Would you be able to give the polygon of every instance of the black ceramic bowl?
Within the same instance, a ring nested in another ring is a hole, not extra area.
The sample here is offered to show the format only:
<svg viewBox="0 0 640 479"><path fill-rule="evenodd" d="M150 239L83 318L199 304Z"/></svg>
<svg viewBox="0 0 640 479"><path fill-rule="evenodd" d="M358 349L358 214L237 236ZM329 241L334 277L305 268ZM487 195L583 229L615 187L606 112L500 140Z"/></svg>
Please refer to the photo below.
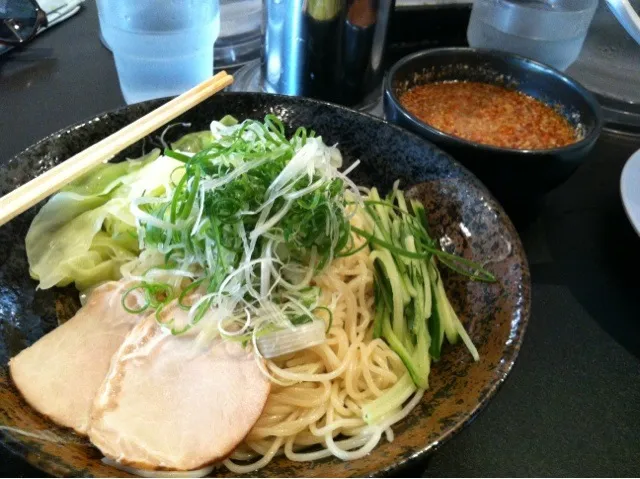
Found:
<svg viewBox="0 0 640 479"><path fill-rule="evenodd" d="M410 55L397 62L388 73L384 85L384 110L387 119L418 134L443 148L475 173L489 188L512 214L520 206L533 203L545 193L567 179L573 172L592 148L601 131L603 121L600 107L593 95L577 82L557 70L532 60L516 55L500 51L465 48L444 48L425 51ZM501 85L518 90L558 109L578 131L581 139L575 143L563 147L541 150L522 150L496 147L465 140L443 132L421 121L402 106L399 100L400 95L413 86L431 82L452 80L463 81L476 81Z"/></svg>
<svg viewBox="0 0 640 479"><path fill-rule="evenodd" d="M523 247L509 219L484 186L462 166L426 140L376 118L310 99L253 93L220 93L192 108L174 121L191 123L190 132L208 128L211 120L229 114L239 118L262 119L268 113L283 119L289 136L300 126L312 128L330 144L339 144L346 167L359 159L361 163L350 176L358 185L375 186L386 192L398 178L411 196L425 203L433 237L446 242L448 251L455 251L476 262L483 262L499 281L491 284L472 282L459 275L443 273L446 290L482 357L475 363L461 343L448 347L439 362L433 364L428 390L419 405L394 428L394 442L382 441L367 457L347 462L332 457L311 462L293 462L278 456L268 467L250 475L269 477L355 477L398 474L401 467L416 463L467 425L487 403L510 372L523 340L530 309L530 275ZM128 475L101 462L102 455L84 438L54 424L27 405L10 379L7 361L74 313L78 307L78 292L72 288L36 289L37 283L30 278L24 238L38 207L34 207L0 228L0 444L47 472L65 477L118 477ZM101 115L52 134L2 165L0 196L10 191L160 106L164 100L136 104ZM150 145L158 145L162 127L118 155L118 159L137 157ZM168 131L165 139L170 143L188 131L177 127ZM213 475L231 477L237 476L220 467Z"/></svg>

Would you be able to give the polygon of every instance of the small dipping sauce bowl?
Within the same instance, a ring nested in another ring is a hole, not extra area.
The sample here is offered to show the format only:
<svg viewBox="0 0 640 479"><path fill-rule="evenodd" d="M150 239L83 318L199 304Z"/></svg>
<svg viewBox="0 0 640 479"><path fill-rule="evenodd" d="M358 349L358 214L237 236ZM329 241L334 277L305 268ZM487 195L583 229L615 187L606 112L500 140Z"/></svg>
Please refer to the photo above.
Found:
<svg viewBox="0 0 640 479"><path fill-rule="evenodd" d="M568 179L593 147L602 130L603 118L601 108L593 95L577 82L560 71L530 59L502 51L467 48L441 48L416 53L401 59L389 70L384 83L384 110L386 119L415 133L437 145L452 155L480 178L511 214L531 207L546 193ZM566 118L577 133L577 140L564 146L546 149L519 149L498 147L467 140L440 130L420 120L400 103L400 98L408 89L428 83L452 81L489 83L521 92L549 106Z"/></svg>

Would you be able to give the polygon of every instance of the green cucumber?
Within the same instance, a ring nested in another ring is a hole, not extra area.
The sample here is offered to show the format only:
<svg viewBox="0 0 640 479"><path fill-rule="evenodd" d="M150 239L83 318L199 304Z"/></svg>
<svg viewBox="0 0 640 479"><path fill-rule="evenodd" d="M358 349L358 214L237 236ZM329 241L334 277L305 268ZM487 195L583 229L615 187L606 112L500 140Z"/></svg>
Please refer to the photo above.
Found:
<svg viewBox="0 0 640 479"><path fill-rule="evenodd" d="M431 276L435 292L434 297L438 314L443 332L446 336L449 343L454 344L458 338L458 333L456 329L455 322L457 318L453 312L452 308L446 295L442 279L438 270L434 259L430 262Z"/></svg>
<svg viewBox="0 0 640 479"><path fill-rule="evenodd" d="M428 321L428 329L431 339L431 343L429 349L429 353L434 360L440 360L441 347L444 334L444 330L442 327L440 316L440 309L435 287L434 282L431 282L432 295L434 306L432 309L432 313Z"/></svg>

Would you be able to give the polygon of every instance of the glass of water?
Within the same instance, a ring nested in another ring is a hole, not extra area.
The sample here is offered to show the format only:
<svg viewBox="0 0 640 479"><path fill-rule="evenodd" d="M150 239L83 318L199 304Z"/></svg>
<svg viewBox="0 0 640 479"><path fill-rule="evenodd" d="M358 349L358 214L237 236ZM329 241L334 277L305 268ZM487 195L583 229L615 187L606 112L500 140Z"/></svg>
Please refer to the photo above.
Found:
<svg viewBox="0 0 640 479"><path fill-rule="evenodd" d="M467 32L467 38L470 46L478 48L488 48L501 50L522 55L552 66L563 71L576 60L582 47L590 24L598 4L598 0L474 0L472 11Z"/></svg>
<svg viewBox="0 0 640 479"><path fill-rule="evenodd" d="M212 76L214 44L220 30L219 0L97 0L101 28L104 39L113 53L120 84L125 101L129 104L151 99L179 95Z"/></svg>

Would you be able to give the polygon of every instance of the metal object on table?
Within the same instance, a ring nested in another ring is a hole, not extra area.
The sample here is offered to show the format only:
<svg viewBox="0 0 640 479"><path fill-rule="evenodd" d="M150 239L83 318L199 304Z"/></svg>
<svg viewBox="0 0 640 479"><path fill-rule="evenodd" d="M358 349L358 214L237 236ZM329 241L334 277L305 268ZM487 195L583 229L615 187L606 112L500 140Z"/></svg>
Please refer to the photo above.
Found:
<svg viewBox="0 0 640 479"><path fill-rule="evenodd" d="M220 0L221 29L220 34L215 43L214 54L214 68L231 70L241 67L251 61L260 57L262 50L262 44L263 36L262 31L263 11L262 0Z"/></svg>
<svg viewBox="0 0 640 479"><path fill-rule="evenodd" d="M230 91L239 92L265 92L262 74L261 60L259 59L248 63L234 73L234 82L229 88ZM384 117L382 106L382 85L378 88L375 88L372 92L359 103L355 105L351 105L352 108L382 118Z"/></svg>
<svg viewBox="0 0 640 479"><path fill-rule="evenodd" d="M603 108L606 123L608 128L631 130L636 133L640 130L640 46L625 30L604 4L600 4L597 10L580 55L575 63L566 72L580 82L596 95ZM640 0L632 1L637 10L640 6Z"/></svg>
<svg viewBox="0 0 640 479"><path fill-rule="evenodd" d="M606 0L607 6L627 32L636 42L640 44L640 17L629 0Z"/></svg>
<svg viewBox="0 0 640 479"><path fill-rule="evenodd" d="M312 97L352 106L360 104L375 90L377 94L383 77L383 57L391 14L394 8L394 0L264 0L265 22L265 41L262 68L263 88L269 92Z"/></svg>

